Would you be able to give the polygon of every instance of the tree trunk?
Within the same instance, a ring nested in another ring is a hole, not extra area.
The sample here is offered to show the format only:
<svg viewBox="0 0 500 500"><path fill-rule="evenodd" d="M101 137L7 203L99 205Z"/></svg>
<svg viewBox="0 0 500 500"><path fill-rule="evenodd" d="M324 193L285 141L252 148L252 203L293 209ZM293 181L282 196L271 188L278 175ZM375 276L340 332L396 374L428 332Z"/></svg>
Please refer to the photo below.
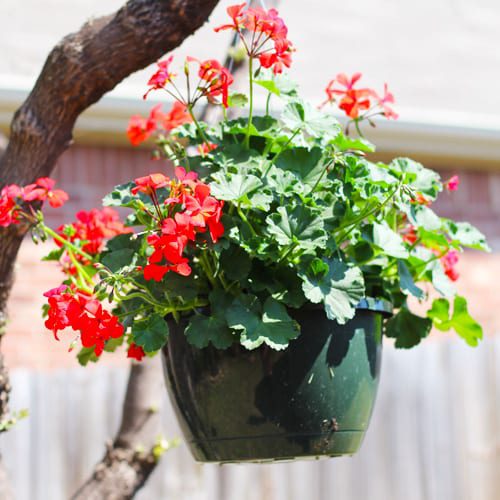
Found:
<svg viewBox="0 0 500 500"><path fill-rule="evenodd" d="M37 177L50 175L58 158L71 145L73 127L79 115L130 74L145 67L176 47L204 23L219 0L130 0L114 14L89 21L77 32L66 36L50 53L31 93L13 118L7 148L0 158L0 187L9 183L25 184L33 182ZM106 483L118 485L124 475L124 462L128 462L135 473L127 475L127 494L123 489L112 495L94 498L130 498L135 490L141 486L154 466L138 459L129 441L118 440L106 454L99 473L97 467L93 477L98 483L98 477L108 478ZM30 228L18 225L0 229L0 334L6 330L6 305L13 278L14 263L23 237ZM142 386L141 379L146 376L147 370L133 367L126 400L138 399L127 407L132 414L142 405L143 392L133 388ZM1 412L7 411L9 387L7 373L3 369L0 378L0 421L6 416ZM119 454L121 467L115 466ZM4 365L0 354L0 367ZM4 476L0 470L0 479Z"/></svg>

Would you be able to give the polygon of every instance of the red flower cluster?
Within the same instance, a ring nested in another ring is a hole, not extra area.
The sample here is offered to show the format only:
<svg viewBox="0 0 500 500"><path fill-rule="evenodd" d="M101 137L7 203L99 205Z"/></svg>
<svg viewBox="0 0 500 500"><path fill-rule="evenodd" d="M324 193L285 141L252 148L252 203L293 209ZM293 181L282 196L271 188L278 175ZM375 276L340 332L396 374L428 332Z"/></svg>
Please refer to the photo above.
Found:
<svg viewBox="0 0 500 500"><path fill-rule="evenodd" d="M62 206L69 198L65 191L58 189L54 190L55 182L52 178L44 177L36 180L35 184L30 184L24 187L23 194L23 200L28 202L36 200L43 201L47 200L52 207L57 208Z"/></svg>
<svg viewBox="0 0 500 500"><path fill-rule="evenodd" d="M173 59L173 54L165 60L157 62L158 69L151 77L148 82L149 89L143 97L145 100L147 96L152 90L156 90L164 88L166 84L170 82L176 75L176 74L170 72L169 67Z"/></svg>
<svg viewBox="0 0 500 500"><path fill-rule="evenodd" d="M0 227L6 227L10 225L19 223L19 207L16 201L16 198L20 198L22 190L19 186L12 184L13 185L8 185L3 188L0 193Z"/></svg>
<svg viewBox="0 0 500 500"><path fill-rule="evenodd" d="M221 96L223 106L228 107L229 86L233 83L234 79L230 72L218 61L211 59L204 61L200 61L192 57L187 56L184 68L184 72L188 81L189 90L189 63L196 62L199 66L198 73L199 81L193 92L188 94L186 99L174 84L169 90L165 88L175 75L167 69L174 56L170 56L167 60L158 63L159 69L150 79L148 83L150 87L144 97L145 99L152 90L164 89L178 102L168 115L163 115L163 127L168 131L183 123L191 121L191 117L186 110L188 105L193 106L200 97L204 96L212 101L216 97ZM131 130L129 137L133 135L136 125L139 130L147 130L148 124L151 130L152 124L144 119L136 116L129 126ZM148 138L154 129L146 133Z"/></svg>
<svg viewBox="0 0 500 500"><path fill-rule="evenodd" d="M53 331L55 338L59 341L58 332L68 327L79 332L82 346L88 348L94 348L94 352L97 356L101 355L107 341L112 338L120 338L124 332L124 328L117 317L102 308L102 304L93 297L79 290L72 290L64 285L45 293L44 296L48 298L48 318L45 322L45 326Z"/></svg>
<svg viewBox="0 0 500 500"><path fill-rule="evenodd" d="M149 117L145 118L139 115L133 115L130 119L127 130L127 135L131 144L137 146L149 138L152 134L158 130L168 132L181 125L193 121L187 110L186 106L176 100L172 106L169 112L165 113L161 112L161 103L152 108Z"/></svg>
<svg viewBox="0 0 500 500"><path fill-rule="evenodd" d="M389 92L387 84L384 85L384 94L380 97L375 90L368 88L355 88L356 83L361 79L362 73L355 73L350 79L345 73L340 73L334 79L330 81L325 90L328 98L322 103L321 107L328 103L337 103L338 107L344 111L348 117L355 120L359 118L362 112L371 112L370 116L361 116L364 117L372 117L378 114L382 115L389 119L396 119L398 116L389 105L395 102L393 94Z"/></svg>
<svg viewBox="0 0 500 500"><path fill-rule="evenodd" d="M144 193L150 196L154 195L157 189L165 187L170 184L170 179L166 176L160 173L156 173L154 174L150 174L146 176L134 179L136 186L131 189L132 194L136 194L140 192Z"/></svg>
<svg viewBox="0 0 500 500"><path fill-rule="evenodd" d="M402 235L403 241L404 241L409 244L412 245L417 241L418 237L415 226L409 224Z"/></svg>
<svg viewBox="0 0 500 500"><path fill-rule="evenodd" d="M131 343L128 349L127 353L127 357L130 358L134 359L138 361L142 361L142 360L145 355L145 353L142 347L134 343Z"/></svg>
<svg viewBox="0 0 500 500"><path fill-rule="evenodd" d="M287 38L288 30L282 18L280 18L276 9L271 9L267 10L259 7L245 9L246 3L228 7L227 12L229 16L232 20L232 24L226 24L215 28L216 32L229 29L234 30L238 33L250 57L258 58L262 67L267 68L273 68L274 73L281 73L284 66L290 67L291 63L291 54L293 51L293 47L291 43ZM244 29L253 33L252 40L252 45L249 47L246 42L242 30ZM266 42L270 42L274 45L272 47Z"/></svg>
<svg viewBox="0 0 500 500"><path fill-rule="evenodd" d="M228 105L229 86L234 82L233 75L216 60L210 59L199 63L198 77L205 82L205 85L200 85L201 94L207 97L211 100L215 97L222 96L222 103L227 109ZM196 59L190 58L188 60L194 60Z"/></svg>
<svg viewBox="0 0 500 500"><path fill-rule="evenodd" d="M459 260L459 253L455 250L450 250L445 256L441 258L441 263L443 267L445 273L451 281L455 281L459 279L459 274L455 267Z"/></svg>
<svg viewBox="0 0 500 500"><path fill-rule="evenodd" d="M10 225L19 223L22 212L20 205L21 202L43 201L48 200L51 207L61 207L69 198L66 192L58 189L53 189L55 185L55 181L47 177L43 177L36 180L35 183L23 187L13 184L5 186L0 192L0 227L6 227Z"/></svg>
<svg viewBox="0 0 500 500"><path fill-rule="evenodd" d="M159 221L161 225L160 232L149 235L147 239L149 245L153 246L153 251L148 259L148 263L144 268L144 276L146 280L161 281L167 272L172 271L185 276L191 274L191 268L188 260L184 253L189 241L194 242L198 234L208 232L214 243L223 235L224 228L220 220L222 214L223 202L216 199L210 195L210 187L197 180L197 174L193 172L187 172L183 167L177 167L175 171L177 180L171 180L162 174L153 174L135 180L136 184L132 191L148 193L157 207L158 203L157 189L170 187L170 194L166 201L168 216Z"/></svg>
<svg viewBox="0 0 500 500"><path fill-rule="evenodd" d="M108 207L106 207L101 210L95 209L88 211L81 211L76 214L76 221L69 225L71 231L67 231L68 225L65 225L58 228L58 234L63 238L69 240L72 244L76 241L83 242L82 250L91 255L96 255L102 251L104 247L105 240L109 239L120 234L131 233L132 229L127 227L120 221L118 212ZM59 247L63 245L56 241ZM70 237L66 234L70 232Z"/></svg>

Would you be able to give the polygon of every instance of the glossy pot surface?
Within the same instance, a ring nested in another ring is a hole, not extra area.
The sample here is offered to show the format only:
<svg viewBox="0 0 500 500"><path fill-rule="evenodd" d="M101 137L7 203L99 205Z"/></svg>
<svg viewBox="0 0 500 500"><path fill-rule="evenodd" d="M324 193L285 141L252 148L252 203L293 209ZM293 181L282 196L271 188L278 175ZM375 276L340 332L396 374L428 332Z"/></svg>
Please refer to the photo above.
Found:
<svg viewBox="0 0 500 500"><path fill-rule="evenodd" d="M170 331L169 342L163 353L164 370L167 388L185 438L195 459L202 462L272 461L311 457L351 455L359 448L370 419L376 395L381 358L381 344L383 320L388 311L380 303L370 302L358 308L355 317L344 326L327 319L322 309L304 309L291 313L301 326L301 335L285 351L274 351L264 345L250 352L237 344L226 350L218 350L212 347L198 349L188 344L183 331L186 323L169 323Z"/></svg>

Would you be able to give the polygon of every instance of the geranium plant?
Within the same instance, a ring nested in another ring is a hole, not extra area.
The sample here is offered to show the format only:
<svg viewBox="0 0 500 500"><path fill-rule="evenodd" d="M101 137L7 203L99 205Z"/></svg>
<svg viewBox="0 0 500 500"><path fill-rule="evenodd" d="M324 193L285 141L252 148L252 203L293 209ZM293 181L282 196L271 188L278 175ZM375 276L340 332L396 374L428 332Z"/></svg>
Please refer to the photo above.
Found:
<svg viewBox="0 0 500 500"><path fill-rule="evenodd" d="M228 8L231 23L215 29L236 31L248 60L249 94L232 92L233 75L217 61L189 58L173 73L173 56L159 62L146 93L162 92L175 102L167 114L157 105L148 117L133 116L127 133L134 146L154 136L159 171L117 187L104 199L105 209L78 213L74 222L54 230L45 225L39 202L60 206L68 198L45 177L26 187L10 185L1 190L0 225L30 223L35 240L53 239L57 246L45 259L58 261L65 277L61 285L47 292L46 325L58 339L62 330L78 349L80 362L96 361L103 351L112 351L122 344L128 345L128 356L139 360L160 350L168 340L167 318L187 320L187 341L198 348L212 345L221 350L238 343L250 350L263 344L280 351L301 334L290 311L320 303L329 318L343 325L352 318L361 299L386 299L395 307L395 315L385 323L385 334L399 347L412 347L429 334L432 326L444 331L454 329L469 345L476 345L483 331L468 313L466 299L455 292L453 283L458 277L455 266L463 247L488 250L484 236L470 224L439 217L431 207L440 193L458 189L456 175L444 183L438 174L407 158L398 158L387 164L369 160L375 148L363 135L363 127L378 116L395 120L394 99L386 84L382 94L360 85L360 73L350 77L340 73L327 85L325 101L318 106L305 102L283 71L291 65L294 48L289 40L286 25L274 9L248 8L243 4ZM197 120L197 106L203 99L220 108L222 119L213 125ZM427 305L427 311L418 315L412 311L412 299ZM348 120L342 126L330 110L344 112ZM113 207L130 210L124 224ZM257 102L265 103L261 114L256 112Z"/></svg>

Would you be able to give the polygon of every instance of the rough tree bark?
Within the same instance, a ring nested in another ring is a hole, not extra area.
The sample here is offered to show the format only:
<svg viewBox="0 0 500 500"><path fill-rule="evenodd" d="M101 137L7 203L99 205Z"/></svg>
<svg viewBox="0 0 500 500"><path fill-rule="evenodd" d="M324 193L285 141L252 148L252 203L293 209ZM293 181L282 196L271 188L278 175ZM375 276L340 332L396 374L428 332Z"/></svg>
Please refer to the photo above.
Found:
<svg viewBox="0 0 500 500"><path fill-rule="evenodd" d="M89 21L79 31L64 38L50 53L31 93L13 117L7 148L0 158L0 186L11 183L26 184L34 181L37 177L50 175L59 156L71 145L73 127L79 115L130 74L150 64L177 46L205 22L219 0L130 0L114 14ZM122 467L114 467L115 462L124 462L123 453L118 457L113 452L109 450L94 474L94 478L101 477L101 482L109 481L115 488L109 496L92 496L90 489L87 498L130 498L135 490L142 485L152 469L151 464L143 464L130 457L130 470L125 473ZM0 333L5 330L7 300L12 284L14 264L21 242L28 228L19 226L13 226L6 229L0 227ZM141 378L146 378L147 370L133 367L127 393L128 402L123 415L122 429L128 429L127 421L135 422L135 410L141 408L144 391L136 389L142 386ZM7 409L9 386L7 372L0 369L0 413ZM119 436L113 445L123 451L129 449L131 442ZM127 490L120 491L124 473L127 475ZM96 474L98 470L109 469L112 473ZM0 354L0 368L4 366Z"/></svg>

